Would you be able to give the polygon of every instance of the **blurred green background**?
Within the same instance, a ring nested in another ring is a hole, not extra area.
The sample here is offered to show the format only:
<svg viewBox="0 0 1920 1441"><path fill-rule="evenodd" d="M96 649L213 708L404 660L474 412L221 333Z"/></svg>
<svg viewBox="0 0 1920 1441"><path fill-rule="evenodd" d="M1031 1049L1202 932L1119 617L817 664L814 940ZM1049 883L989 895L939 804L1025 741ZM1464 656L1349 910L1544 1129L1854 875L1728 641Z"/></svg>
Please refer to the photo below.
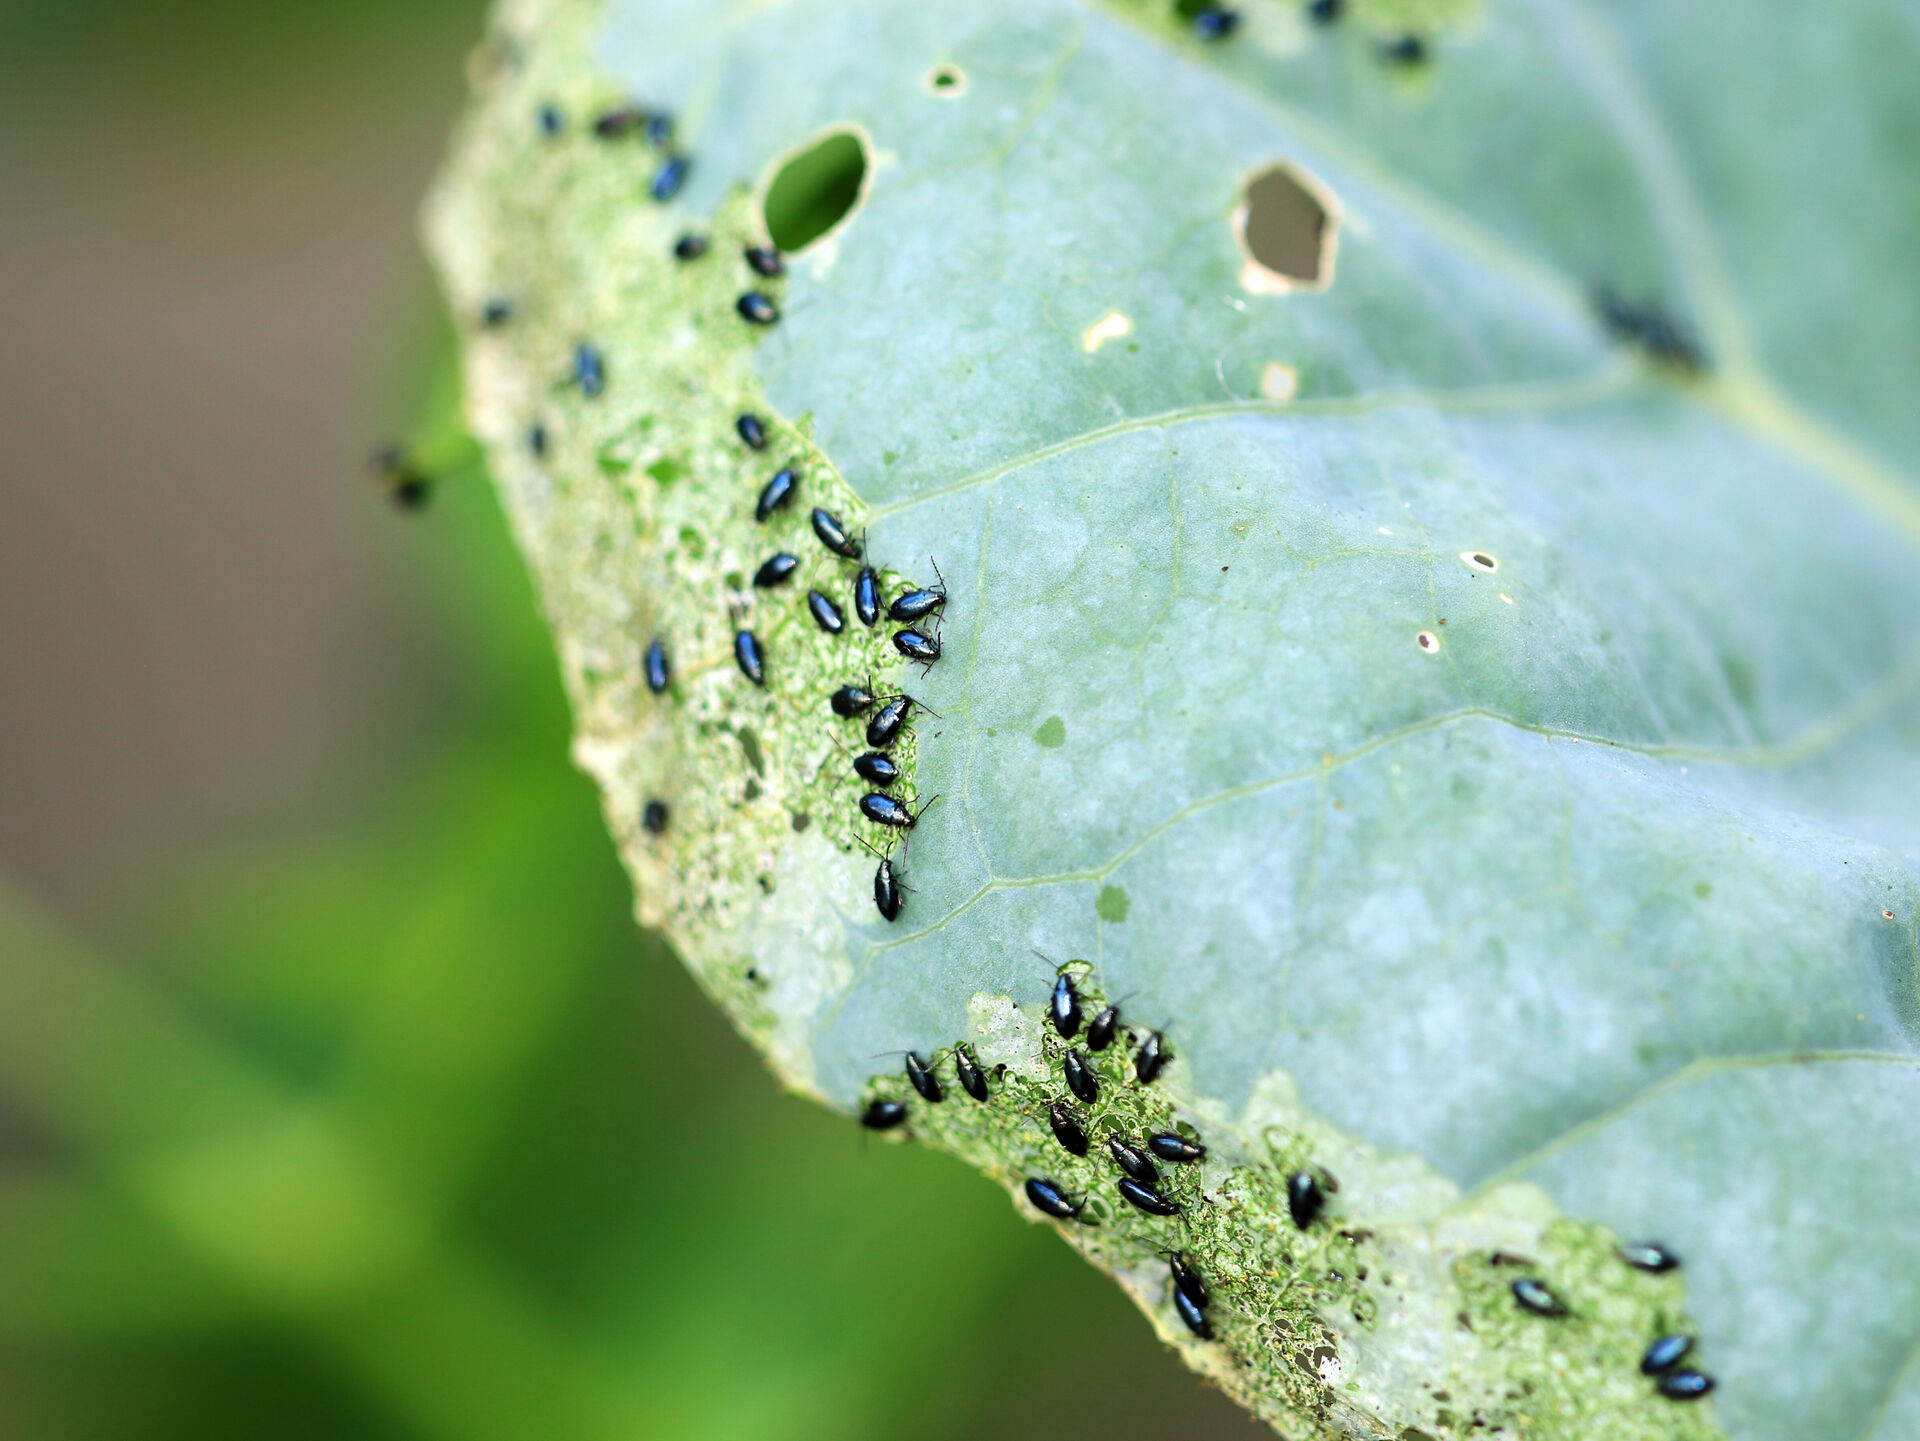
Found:
<svg viewBox="0 0 1920 1441"><path fill-rule="evenodd" d="M482 20L473 0L0 0L0 676L0 1434L10 1438L527 1438L1195 1437L1264 1435L1175 1364L1120 1295L984 1181L943 1157L862 1140L850 1123L781 1093L657 943L639 935L589 787L567 764L567 720L551 657L486 483L467 460L417 518L394 514L362 469L375 442L401 434L458 457L450 346L412 236L414 210L461 99L461 61Z"/></svg>

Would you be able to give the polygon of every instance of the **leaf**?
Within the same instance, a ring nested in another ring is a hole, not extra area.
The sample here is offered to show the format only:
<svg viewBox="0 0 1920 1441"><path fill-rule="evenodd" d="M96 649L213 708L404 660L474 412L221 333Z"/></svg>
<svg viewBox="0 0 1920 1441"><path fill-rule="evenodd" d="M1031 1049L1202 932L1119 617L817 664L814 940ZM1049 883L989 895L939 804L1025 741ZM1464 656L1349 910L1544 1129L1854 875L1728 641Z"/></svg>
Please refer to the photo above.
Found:
<svg viewBox="0 0 1920 1441"><path fill-rule="evenodd" d="M1207 44L1170 5L1033 0L714 7L691 0L548 1L503 9L481 98L431 210L433 248L463 314L503 287L524 298L515 326L469 339L470 403L561 642L584 765L598 778L642 908L790 1084L846 1107L884 1093L912 1102L908 1130L1019 1186L1032 1173L1099 1197L1100 1227L1062 1227L1200 1368L1283 1430L1372 1437L1461 1435L1478 1420L1533 1437L1898 1438L1920 1410L1920 991L1914 878L1920 417L1907 392L1920 355L1914 26L1891 9L1504 1L1476 10L1375 0L1325 28L1291 6L1250 2L1235 33ZM1170 1182L1185 1217L1154 1221L1119 1204L1105 1156L1067 1157L1042 1124L1063 1083L1041 1004L1061 962L1087 992L1165 1036L1175 1060L1151 1087L1106 1052L1093 1130L1184 1124L1207 1141L1207 1164ZM859 738L825 696L873 669L929 706L896 754L928 808L893 862L911 890L895 924L875 915L848 759ZM809 585L844 600L853 574L806 531L810 505L838 513L900 585L945 577L944 656L921 680L875 630L823 635L800 605ZM761 234L754 196L831 131L859 137L866 156L858 208L769 281L738 258ZM1304 250L1292 283L1250 270L1235 225L1249 182L1279 164L1295 219L1324 209L1334 248ZM965 1040L1005 1071L994 1103L920 1103L880 1054ZM591 118L630 96L672 110L688 179L667 206L644 198L668 151L592 134ZM1684 1326L1719 1390L1695 1406L1659 1398L1636 1364L1653 1335ZM1158 1248L1181 1245L1213 1282L1213 1343L1181 1328ZM1285 1177L1310 1166L1340 1188L1305 1236L1287 1218ZM1687 1261L1667 1277L1625 1267L1614 1241L1659 1236ZM756 524L753 497L792 460L801 502ZM746 578L779 547L804 557L792 588L757 591ZM1545 1280L1572 1314L1535 1317L1508 1294L1516 1276ZM603 397L566 384L586 337L607 356ZM641 649L660 635L676 670L663 697L641 684ZM732 666L736 626L764 645L764 690ZM731 427L741 408L764 415L775 443L749 452ZM754 287L781 313L763 332L733 302ZM698 261L669 255L687 229L713 239ZM669 806L664 835L638 826L647 799ZM545 457L521 443L536 418L556 436ZM612 443L634 468L603 475L593 458ZM558 138L533 124L543 102L569 119Z"/></svg>

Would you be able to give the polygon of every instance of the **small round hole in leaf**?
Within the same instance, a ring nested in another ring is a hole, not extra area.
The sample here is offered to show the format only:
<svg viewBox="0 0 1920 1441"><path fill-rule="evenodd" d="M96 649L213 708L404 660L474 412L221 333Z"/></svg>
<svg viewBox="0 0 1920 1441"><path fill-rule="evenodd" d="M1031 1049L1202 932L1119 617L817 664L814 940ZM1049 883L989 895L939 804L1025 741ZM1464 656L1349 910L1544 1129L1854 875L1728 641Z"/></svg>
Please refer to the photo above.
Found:
<svg viewBox="0 0 1920 1441"><path fill-rule="evenodd" d="M1262 397L1271 401L1286 401L1294 398L1298 389L1299 375L1296 367L1272 361L1263 369L1260 388Z"/></svg>
<svg viewBox="0 0 1920 1441"><path fill-rule="evenodd" d="M766 190L763 208L768 237L781 252L794 252L803 249L845 222L861 200L869 167L866 147L858 135L848 130L836 130L789 156L778 168Z"/></svg>
<svg viewBox="0 0 1920 1441"><path fill-rule="evenodd" d="M1244 202L1234 214L1236 234L1248 263L1242 276L1243 286L1257 293L1278 293L1296 289L1324 289L1332 283L1340 217L1338 201L1317 181L1287 164L1276 164L1257 173L1247 184Z"/></svg>
<svg viewBox="0 0 1920 1441"><path fill-rule="evenodd" d="M941 64L929 71L925 80L925 86L930 93L943 98L954 98L964 92L967 83L965 74L959 67L949 64Z"/></svg>

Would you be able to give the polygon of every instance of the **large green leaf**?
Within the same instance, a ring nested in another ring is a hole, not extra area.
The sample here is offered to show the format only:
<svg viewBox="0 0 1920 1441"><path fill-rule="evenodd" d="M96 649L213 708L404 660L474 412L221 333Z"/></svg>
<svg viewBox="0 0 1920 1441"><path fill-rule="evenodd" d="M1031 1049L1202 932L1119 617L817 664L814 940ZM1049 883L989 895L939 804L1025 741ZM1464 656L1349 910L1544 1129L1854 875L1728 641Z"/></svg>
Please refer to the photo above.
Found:
<svg viewBox="0 0 1920 1441"><path fill-rule="evenodd" d="M562 645L580 739L637 882L639 904L791 1084L840 1104L905 1090L884 1052L970 1043L1007 1070L994 1103L918 1105L909 1129L1008 1180L1043 1173L1103 1198L1101 1226L1062 1229L1133 1291L1166 1338L1281 1428L1367 1436L1672 1437L1897 1441L1920 1429L1920 995L1912 853L1920 757L1920 489L1902 472L1919 452L1920 202L1908 153L1920 130L1920 22L1888 6L1373 0L1323 30L1290 5L1250 4L1237 33L1209 46L1159 2L521 0L476 62L484 91L433 209L434 245L459 308L512 293L516 318L468 343L472 404ZM818 633L792 590L755 592L745 579L779 545L843 603L852 568L819 550L803 512L822 502L867 530L876 564L950 585L942 661L908 685L932 710L899 753L931 807L896 862L914 890L894 925L874 914L844 755L859 731L828 714L827 691L892 659L882 632ZM1189 1123L1212 1148L1174 1223L1117 1207L1105 1157L1067 1158L1039 1119L1062 1085L1039 1005L1054 975L1037 950L1168 1038L1177 1061L1148 1089L1109 1052L1095 1127ZM860 208L770 284L739 263L767 178L827 128L857 132L871 157ZM1277 160L1331 192L1344 224L1325 290L1246 288L1232 221L1249 175ZM1609 340L1588 300L1596 283L1663 300L1702 341L1704 373L1659 366ZM674 110L691 178L668 206L645 195L658 154L586 123L628 93ZM1684 1316L1721 1388L1702 1406L1661 1400L1635 1368L1641 1346ZM1215 1282L1213 1344L1180 1329L1156 1247L1186 1244ZM1298 1238L1280 1195L1286 1172L1310 1163L1340 1180L1329 1222ZM800 459L802 503L757 526L752 498L777 462ZM1677 1279L1629 1270L1611 1243L1656 1234L1686 1257ZM1551 1282L1575 1314L1533 1318L1506 1291L1521 1273ZM584 397L565 377L582 338L606 354L607 393ZM767 645L764 691L732 668L735 616ZM677 663L665 697L641 685L640 648L660 633ZM1426 23L1430 64L1390 64L1380 37ZM749 284L771 291L785 317L763 334L733 311ZM731 433L741 407L768 415L776 446L754 456ZM667 253L689 226L715 238L699 261ZM651 797L672 807L664 838L637 825ZM559 139L533 123L547 101L571 117Z"/></svg>

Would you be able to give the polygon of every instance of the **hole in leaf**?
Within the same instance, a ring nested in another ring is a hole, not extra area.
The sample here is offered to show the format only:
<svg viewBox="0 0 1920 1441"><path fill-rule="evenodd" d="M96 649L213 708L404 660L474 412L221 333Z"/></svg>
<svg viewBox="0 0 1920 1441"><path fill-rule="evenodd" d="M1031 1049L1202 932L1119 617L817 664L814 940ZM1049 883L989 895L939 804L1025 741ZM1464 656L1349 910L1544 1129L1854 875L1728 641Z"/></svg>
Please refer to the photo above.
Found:
<svg viewBox="0 0 1920 1441"><path fill-rule="evenodd" d="M953 98L964 92L967 83L965 74L956 66L949 64L941 64L929 71L924 83L930 93L943 98Z"/></svg>
<svg viewBox="0 0 1920 1441"><path fill-rule="evenodd" d="M1271 362L1263 369L1260 388L1263 398L1274 401L1284 401L1292 399L1298 391L1298 368L1278 362Z"/></svg>
<svg viewBox="0 0 1920 1441"><path fill-rule="evenodd" d="M1130 317L1118 311L1110 310L1086 329L1082 337L1083 350L1090 354L1099 350L1107 341L1119 338L1131 333L1134 327Z"/></svg>
<svg viewBox="0 0 1920 1441"><path fill-rule="evenodd" d="M1284 163L1260 171L1247 184L1244 203L1235 213L1235 230L1248 263L1241 277L1243 286L1257 293L1279 293L1294 289L1324 289L1332 283L1340 217L1338 201L1316 180Z"/></svg>
<svg viewBox="0 0 1920 1441"><path fill-rule="evenodd" d="M763 204L767 234L778 250L797 252L843 223L861 199L869 168L866 149L860 137L851 131L837 130L787 158L779 167L768 186Z"/></svg>
<svg viewBox="0 0 1920 1441"><path fill-rule="evenodd" d="M1422 651L1429 653L1437 653L1440 648L1439 638L1434 633L1427 631L1420 631L1416 637L1416 643Z"/></svg>
<svg viewBox="0 0 1920 1441"><path fill-rule="evenodd" d="M1459 553L1459 557L1469 568L1492 574L1498 570L1498 562L1496 558L1487 553L1479 551L1464 551Z"/></svg>

